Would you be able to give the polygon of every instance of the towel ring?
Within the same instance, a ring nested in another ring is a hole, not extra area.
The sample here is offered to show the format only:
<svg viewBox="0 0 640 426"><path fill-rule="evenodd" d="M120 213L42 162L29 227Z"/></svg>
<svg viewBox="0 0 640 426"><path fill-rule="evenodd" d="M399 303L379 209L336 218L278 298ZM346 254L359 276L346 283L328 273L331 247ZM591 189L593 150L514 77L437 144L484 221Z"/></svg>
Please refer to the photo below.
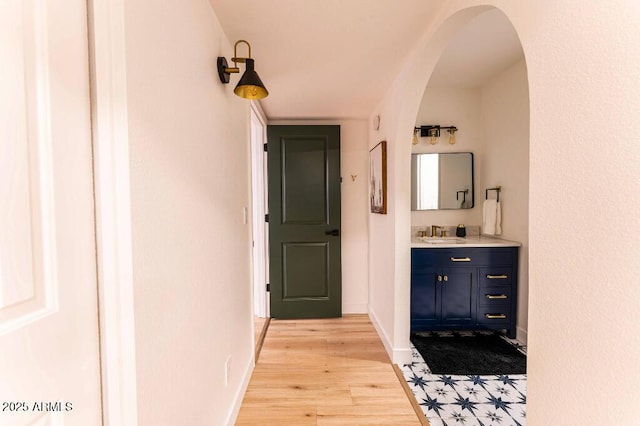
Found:
<svg viewBox="0 0 640 426"><path fill-rule="evenodd" d="M496 191L497 195L496 201L498 202L500 201L499 199L501 190L501 186L496 186L498 187L491 188L487 188L485 192L485 199L488 199L488 192L491 191Z"/></svg>

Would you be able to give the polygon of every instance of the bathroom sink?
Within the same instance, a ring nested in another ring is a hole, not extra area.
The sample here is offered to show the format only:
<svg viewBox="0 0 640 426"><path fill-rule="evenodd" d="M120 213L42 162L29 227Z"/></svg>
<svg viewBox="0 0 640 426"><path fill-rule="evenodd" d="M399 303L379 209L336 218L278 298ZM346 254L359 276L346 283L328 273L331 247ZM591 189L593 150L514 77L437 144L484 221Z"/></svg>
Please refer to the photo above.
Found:
<svg viewBox="0 0 640 426"><path fill-rule="evenodd" d="M464 239L455 237L419 237L420 241L427 243L436 244L455 243L460 242L464 242Z"/></svg>

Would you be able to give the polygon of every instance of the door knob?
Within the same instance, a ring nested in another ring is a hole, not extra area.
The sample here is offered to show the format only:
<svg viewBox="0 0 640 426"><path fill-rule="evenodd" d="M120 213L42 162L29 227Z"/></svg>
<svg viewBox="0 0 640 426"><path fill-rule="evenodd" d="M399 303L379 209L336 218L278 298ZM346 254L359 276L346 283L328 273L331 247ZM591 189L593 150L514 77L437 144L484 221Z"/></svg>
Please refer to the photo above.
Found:
<svg viewBox="0 0 640 426"><path fill-rule="evenodd" d="M325 235L335 236L339 236L340 234L340 230L336 229L331 230L325 231Z"/></svg>

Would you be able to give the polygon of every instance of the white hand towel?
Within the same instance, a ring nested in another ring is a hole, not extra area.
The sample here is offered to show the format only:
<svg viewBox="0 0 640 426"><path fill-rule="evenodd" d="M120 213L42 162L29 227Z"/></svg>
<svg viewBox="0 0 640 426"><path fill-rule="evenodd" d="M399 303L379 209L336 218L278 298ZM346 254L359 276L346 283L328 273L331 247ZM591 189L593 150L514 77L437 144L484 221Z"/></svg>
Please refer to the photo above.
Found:
<svg viewBox="0 0 640 426"><path fill-rule="evenodd" d="M498 200L498 202L496 202L496 214L495 231L495 235L500 235L502 234L501 223L501 204Z"/></svg>
<svg viewBox="0 0 640 426"><path fill-rule="evenodd" d="M496 235L497 201L494 199L488 199L484 201L483 210L483 234L490 235Z"/></svg>

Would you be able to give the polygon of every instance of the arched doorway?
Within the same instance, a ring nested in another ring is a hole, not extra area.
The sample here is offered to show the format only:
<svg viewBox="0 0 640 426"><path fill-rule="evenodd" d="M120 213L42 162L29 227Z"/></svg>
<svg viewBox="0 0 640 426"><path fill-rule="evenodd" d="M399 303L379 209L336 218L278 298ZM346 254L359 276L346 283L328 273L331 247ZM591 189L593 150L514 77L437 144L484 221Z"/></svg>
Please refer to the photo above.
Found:
<svg viewBox="0 0 640 426"><path fill-rule="evenodd" d="M430 77L417 112L415 126L430 124L454 125L458 128L454 144L450 144L444 132L433 146L427 138L419 138L418 144L412 146L412 153L436 153L471 152L474 156L474 173L475 203L462 209L411 211L411 228L426 228L431 225L452 226L462 223L475 227L482 224L482 212L485 189L498 186L502 188L502 232L497 236L521 243L519 261L518 288L518 341L527 345L528 277L529 107L528 82L526 64L520 42L514 28L506 16L499 9L490 9L473 18L454 35L440 57Z"/></svg>
<svg viewBox="0 0 640 426"><path fill-rule="evenodd" d="M518 282L516 342L526 348L528 300L529 122L529 99L527 69L521 44L511 22L500 10L491 7L470 19L452 34L433 67L417 110L414 128L430 125L451 126L457 128L455 141L443 130L438 138L417 138L410 148L412 154L437 154L441 156L456 153L471 153L473 179L469 187L475 203L448 205L438 210L439 202L422 211L412 202L410 220L412 239L418 232L429 229L433 225L449 229L460 223L466 224L472 235L486 234L483 222L483 207L485 189L500 186L503 217L501 221L502 229L497 236L520 244ZM424 411L430 421L456 421L463 418L468 420L479 415L471 410L464 412L437 393L439 376L428 372L432 367L428 358L425 365L419 353L414 351L412 362L403 368L407 380L420 381L427 384L421 389L414 388L417 400L437 401L440 409L436 410L426 402ZM482 414L487 416L487 421L511 421L519 423L523 421L526 405L525 376L510 371L511 381L503 396L513 409L508 413L498 412L489 406ZM453 377L457 382L451 384L449 391L456 396L462 397L459 391L473 403L481 404L491 397L486 389L496 377L485 376L486 386L479 386L467 376ZM467 374L484 374L474 370ZM472 389L473 394L466 395L467 389ZM455 180L455 176L449 174L447 178ZM443 315L445 303L441 300Z"/></svg>

